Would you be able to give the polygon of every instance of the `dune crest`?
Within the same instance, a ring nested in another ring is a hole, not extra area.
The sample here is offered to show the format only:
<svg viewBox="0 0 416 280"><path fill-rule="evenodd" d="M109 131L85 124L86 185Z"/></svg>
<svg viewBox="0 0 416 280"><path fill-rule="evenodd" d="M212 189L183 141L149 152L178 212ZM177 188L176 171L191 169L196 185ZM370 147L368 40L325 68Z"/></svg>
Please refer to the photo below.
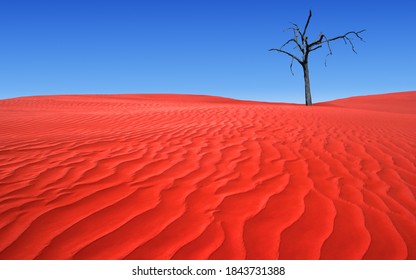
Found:
<svg viewBox="0 0 416 280"><path fill-rule="evenodd" d="M311 106L241 101L226 98L194 95L133 94L115 95L65 95L15 98L0 101L0 259L416 259L416 91L336 100Z"/></svg>

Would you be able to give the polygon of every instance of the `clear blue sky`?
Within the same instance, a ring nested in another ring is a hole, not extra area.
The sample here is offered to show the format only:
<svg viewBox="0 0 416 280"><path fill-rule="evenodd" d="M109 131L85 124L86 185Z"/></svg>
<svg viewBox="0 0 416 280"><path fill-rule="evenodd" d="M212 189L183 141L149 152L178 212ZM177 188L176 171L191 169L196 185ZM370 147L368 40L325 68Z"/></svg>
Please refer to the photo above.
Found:
<svg viewBox="0 0 416 280"><path fill-rule="evenodd" d="M294 64L295 77L291 75L289 68L290 58L267 49L279 47L292 36L289 31L284 31L293 22L304 25L310 8L313 12L309 32L312 39L321 31L331 37L353 30L368 29L363 35L366 43L355 40L358 55L354 54L349 46L340 41L332 45L334 55L328 58L326 68L324 62L326 50L322 49L312 53L310 64L312 96L315 102L356 95L412 90L416 90L416 37L414 15L416 8L416 2L411 0L381 1L298 1L256 0L248 1L204 0L92 1L88 0L22 1L1 1L0 10L0 98L33 95L77 93L191 93L215 95L242 99L304 103L304 90L302 69Z"/></svg>

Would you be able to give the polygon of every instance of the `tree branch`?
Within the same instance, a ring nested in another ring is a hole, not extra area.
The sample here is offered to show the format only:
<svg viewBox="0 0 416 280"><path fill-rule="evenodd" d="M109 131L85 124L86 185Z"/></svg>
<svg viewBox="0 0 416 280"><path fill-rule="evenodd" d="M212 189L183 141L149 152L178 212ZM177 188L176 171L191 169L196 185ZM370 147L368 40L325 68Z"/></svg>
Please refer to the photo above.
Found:
<svg viewBox="0 0 416 280"><path fill-rule="evenodd" d="M321 44L323 39L326 36L321 32L316 40L312 42L309 46L311 48L315 46L315 45L319 45Z"/></svg>
<svg viewBox="0 0 416 280"><path fill-rule="evenodd" d="M304 40L307 29L308 26L312 15L312 11L310 9L309 14L309 15L303 31L302 34L303 43L305 41L307 40Z"/></svg>
<svg viewBox="0 0 416 280"><path fill-rule="evenodd" d="M362 30L357 32L353 31L350 31L348 32L343 35L332 38L326 40L321 42L322 43L324 43L334 41L342 38L343 39L347 38L349 41L348 35L352 34L354 35L362 41L364 42L364 40L359 34L366 31L366 29L364 29Z"/></svg>
<svg viewBox="0 0 416 280"><path fill-rule="evenodd" d="M291 42L293 42L297 45L296 46L295 48L299 48L299 49L303 54L304 52L304 51L299 43L297 39L297 37L290 39L289 39L286 43L282 45L280 49L281 49L287 45Z"/></svg>
<svg viewBox="0 0 416 280"><path fill-rule="evenodd" d="M322 47L322 45L319 45L311 49L309 49L309 52L316 50Z"/></svg>
<svg viewBox="0 0 416 280"><path fill-rule="evenodd" d="M299 58L292 54L284 50L280 49L269 49L269 51L275 51L283 53L291 57L292 57L292 61L294 59L300 63L302 66L303 64L303 63Z"/></svg>
<svg viewBox="0 0 416 280"><path fill-rule="evenodd" d="M291 22L292 25L296 27L294 29L292 26L291 30L292 28L295 32L296 29L296 31L300 36L302 41L302 45L303 44L305 40L304 41L304 36L301 31L299 27L296 23Z"/></svg>
<svg viewBox="0 0 416 280"><path fill-rule="evenodd" d="M354 46L351 40L348 36L348 35L352 34L354 35L362 41L364 42L363 38L359 35L361 33L367 31L364 29L362 30L357 32L353 31L350 31L348 32L343 35L328 39L325 35L321 33L315 41L309 45L310 48L315 47L313 46L320 45L326 43L328 43L328 47L329 46L329 42L334 41L339 39L343 39L346 44L347 40L350 44L354 52L355 52Z"/></svg>
<svg viewBox="0 0 416 280"><path fill-rule="evenodd" d="M290 70L293 77L294 76L293 67L293 62L294 58L292 57L290 66Z"/></svg>
<svg viewBox="0 0 416 280"><path fill-rule="evenodd" d="M325 62L325 67L326 65L327 57L333 54L331 49L330 42L337 41L335 40L343 39L343 40L345 44L349 43L351 47L353 52L356 53L355 47L350 37L348 36L353 35L354 35L362 41L364 41L360 34L361 33L367 31L364 29L357 32L355 31L350 31L346 33L343 35L328 39L322 32L315 41L309 45L308 46L308 50L306 51L310 52L318 49L323 46L321 45L326 43L328 47L328 54L326 55Z"/></svg>

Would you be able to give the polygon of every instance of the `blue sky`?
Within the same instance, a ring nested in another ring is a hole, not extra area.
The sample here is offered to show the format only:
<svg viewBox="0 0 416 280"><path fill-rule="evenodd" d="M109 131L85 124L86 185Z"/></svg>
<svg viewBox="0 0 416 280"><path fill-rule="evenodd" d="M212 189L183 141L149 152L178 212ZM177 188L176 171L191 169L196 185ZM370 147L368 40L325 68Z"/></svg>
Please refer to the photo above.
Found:
<svg viewBox="0 0 416 280"><path fill-rule="evenodd" d="M269 48L279 48L292 34L285 30L293 21L303 27L310 8L313 12L309 32L311 38L315 38L321 31L331 38L349 31L367 29L363 36L366 42L354 41L358 54L354 54L348 45L339 40L332 45L334 55L328 58L326 68L324 64L326 48L311 53L310 69L312 96L314 102L336 99L349 96L400 91L415 90L416 40L414 17L415 1L320 1L222 0L200 1L196 0L100 1L79 0L57 1L15 1L1 1L0 11L0 98L33 95L78 93L186 93L205 94L252 100L304 103L303 73L299 65L294 65L295 77L289 70L290 58L276 52L268 52Z"/></svg>

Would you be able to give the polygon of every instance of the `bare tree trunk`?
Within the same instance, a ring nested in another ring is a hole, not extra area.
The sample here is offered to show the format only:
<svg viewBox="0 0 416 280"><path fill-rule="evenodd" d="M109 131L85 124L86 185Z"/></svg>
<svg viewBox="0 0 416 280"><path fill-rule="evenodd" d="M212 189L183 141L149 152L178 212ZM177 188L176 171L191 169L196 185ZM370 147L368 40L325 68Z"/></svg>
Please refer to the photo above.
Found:
<svg viewBox="0 0 416 280"><path fill-rule="evenodd" d="M308 62L306 61L303 65L302 63L304 74L305 92L305 100L306 106L311 106L312 104L311 94L310 85L309 75Z"/></svg>

